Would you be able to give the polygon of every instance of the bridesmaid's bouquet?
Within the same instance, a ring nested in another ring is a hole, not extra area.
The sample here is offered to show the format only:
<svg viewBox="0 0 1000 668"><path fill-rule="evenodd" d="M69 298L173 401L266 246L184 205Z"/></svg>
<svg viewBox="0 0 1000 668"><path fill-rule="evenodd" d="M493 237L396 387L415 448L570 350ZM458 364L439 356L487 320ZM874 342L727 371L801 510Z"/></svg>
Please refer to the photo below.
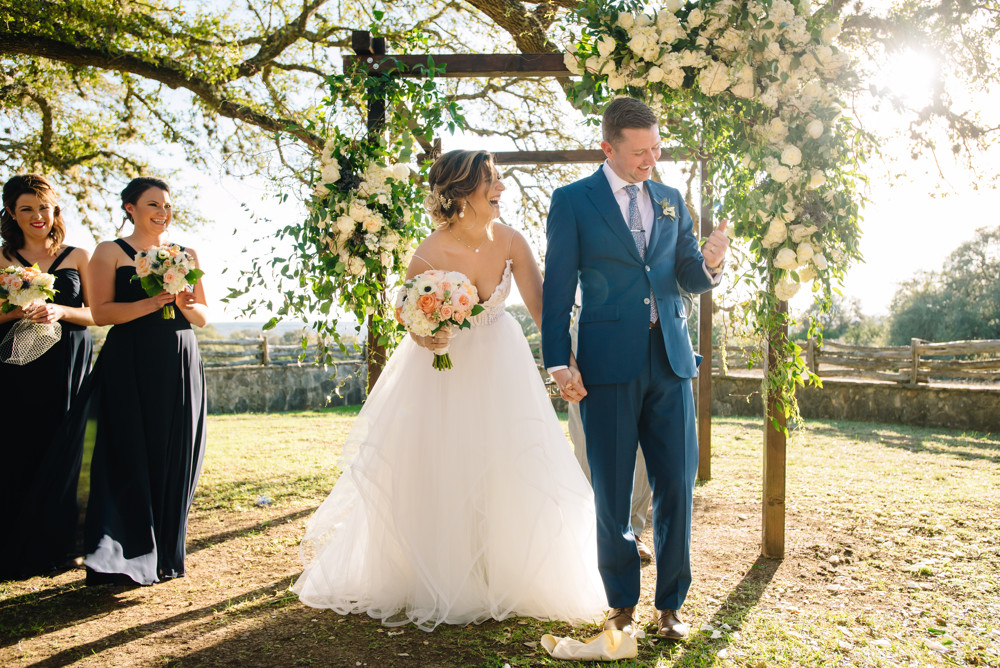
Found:
<svg viewBox="0 0 1000 668"><path fill-rule="evenodd" d="M0 269L0 313L7 313L18 307L24 307L36 302L42 302L55 296L54 283L55 277L51 274L41 272L36 264L29 267L12 266Z"/></svg>
<svg viewBox="0 0 1000 668"><path fill-rule="evenodd" d="M175 295L185 290L188 285L193 285L205 274L202 270L195 267L193 257L181 246L175 244L155 246L145 251L136 252L136 277L132 280L139 280L143 288L149 296L155 296L164 291ZM163 307L162 318L167 319L174 319L174 312L169 303Z"/></svg>
<svg viewBox="0 0 1000 668"><path fill-rule="evenodd" d="M0 313L7 313L19 307L27 307L55 297L54 281L55 277L51 274L41 272L37 264L30 267L7 267L0 270ZM28 319L21 319L10 328L0 345L0 361L16 365L23 365L32 362L46 352L61 339L62 328L60 323L45 324L33 322Z"/></svg>
<svg viewBox="0 0 1000 668"><path fill-rule="evenodd" d="M473 283L461 272L430 270L420 274L405 282L399 294L395 311L396 317L402 329L421 336L431 336L446 326L454 326L461 329L470 327L469 317L479 314L485 309L478 303L478 292ZM446 349L434 355L433 368L440 370L453 368L451 359Z"/></svg>

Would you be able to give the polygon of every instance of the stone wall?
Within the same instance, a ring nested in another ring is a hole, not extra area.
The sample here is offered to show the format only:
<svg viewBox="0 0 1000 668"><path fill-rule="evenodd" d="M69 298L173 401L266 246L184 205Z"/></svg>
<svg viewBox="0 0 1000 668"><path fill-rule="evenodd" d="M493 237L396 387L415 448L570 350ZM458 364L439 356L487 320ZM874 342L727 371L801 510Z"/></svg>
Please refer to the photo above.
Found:
<svg viewBox="0 0 1000 668"><path fill-rule="evenodd" d="M366 383L363 365L357 361L339 362L326 368L311 366L246 366L205 368L208 394L208 412L213 413L262 413L307 410L332 406L361 404L364 400Z"/></svg>
<svg viewBox="0 0 1000 668"><path fill-rule="evenodd" d="M993 433L1000 432L1000 388L973 387L958 385L905 385L867 381L824 379L823 388L800 388L798 395L801 414L804 418L850 420L951 428ZM206 369L209 413L275 412L316 409L326 406L355 405L364 402L366 381L363 364L349 360L324 369L310 366L250 366ZM762 416L761 379L750 375L713 377L713 416ZM557 398L553 402L557 410L565 410L565 402Z"/></svg>
<svg viewBox="0 0 1000 668"><path fill-rule="evenodd" d="M804 418L864 421L932 427L942 427L990 433L1000 432L1000 388L957 385L914 385L843 379L824 379L822 388L800 388L797 394L801 413ZM712 415L729 416L763 416L760 376L714 376L712 386Z"/></svg>

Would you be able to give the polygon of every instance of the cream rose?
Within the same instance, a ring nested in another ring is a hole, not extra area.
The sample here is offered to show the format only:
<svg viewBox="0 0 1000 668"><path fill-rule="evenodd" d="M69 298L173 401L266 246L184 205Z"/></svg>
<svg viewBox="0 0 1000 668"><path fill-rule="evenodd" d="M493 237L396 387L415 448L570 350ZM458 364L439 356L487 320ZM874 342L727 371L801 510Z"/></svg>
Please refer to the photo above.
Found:
<svg viewBox="0 0 1000 668"><path fill-rule="evenodd" d="M798 245L796 252L796 258L799 266L807 264L814 254L814 252L811 244L807 242L803 242Z"/></svg>
<svg viewBox="0 0 1000 668"><path fill-rule="evenodd" d="M812 261L813 265L815 265L817 269L822 270L827 269L828 265L827 259L824 254L820 253L813 254Z"/></svg>
<svg viewBox="0 0 1000 668"><path fill-rule="evenodd" d="M795 250L786 247L778 251L773 260L773 264L776 268L790 270L796 269L799 265L796 252Z"/></svg>
<svg viewBox="0 0 1000 668"><path fill-rule="evenodd" d="M688 16L687 23L690 28L696 27L700 25L704 22L705 16L704 12L699 8L695 8L690 12Z"/></svg>
<svg viewBox="0 0 1000 668"><path fill-rule="evenodd" d="M780 162L791 167L799 165L801 161L802 157L801 151L796 146L788 144L784 147L781 154Z"/></svg>
<svg viewBox="0 0 1000 668"><path fill-rule="evenodd" d="M782 277L775 286L775 295L782 301L787 301L794 297L800 288L800 284L796 282L789 277Z"/></svg>
<svg viewBox="0 0 1000 668"><path fill-rule="evenodd" d="M823 122L818 119L814 119L807 124L806 131L807 135L812 138L819 138L824 132L825 128Z"/></svg>
<svg viewBox="0 0 1000 668"><path fill-rule="evenodd" d="M807 187L809 189L815 189L820 187L825 184L826 180L825 174L819 170L811 170L810 177Z"/></svg>

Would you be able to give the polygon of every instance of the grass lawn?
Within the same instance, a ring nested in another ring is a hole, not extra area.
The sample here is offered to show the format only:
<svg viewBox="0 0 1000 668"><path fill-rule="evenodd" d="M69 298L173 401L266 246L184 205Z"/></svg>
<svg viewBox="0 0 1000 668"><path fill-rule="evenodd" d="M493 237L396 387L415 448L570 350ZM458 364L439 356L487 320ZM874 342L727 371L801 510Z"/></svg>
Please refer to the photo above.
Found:
<svg viewBox="0 0 1000 668"><path fill-rule="evenodd" d="M762 421L722 417L713 424L713 479L696 487L692 555L695 579L683 613L696 630L686 643L642 641L636 666L1000 666L1000 436L863 423L809 421L792 432L788 446L786 557L782 561L759 558ZM82 569L0 584L0 665L273 666L574 666L550 659L536 643L544 632L584 638L598 629L517 619L425 633L412 627L385 628L365 616L343 616L302 606L288 588L300 571L297 548L306 521L340 475L335 463L357 408L288 414L211 416L207 457L190 522L186 578L142 588L84 588ZM651 622L654 565L644 568L640 618Z"/></svg>

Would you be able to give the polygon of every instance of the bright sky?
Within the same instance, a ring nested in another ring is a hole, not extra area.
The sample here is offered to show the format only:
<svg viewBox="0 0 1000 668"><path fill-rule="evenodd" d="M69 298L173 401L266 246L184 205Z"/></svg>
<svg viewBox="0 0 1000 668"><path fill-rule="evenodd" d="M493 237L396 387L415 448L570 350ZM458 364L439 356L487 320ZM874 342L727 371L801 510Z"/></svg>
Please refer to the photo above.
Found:
<svg viewBox="0 0 1000 668"><path fill-rule="evenodd" d="M957 166L943 163L948 181L942 180L933 160L929 156L919 161L896 161L890 169L879 163L870 164L870 202L864 212L862 249L866 262L849 270L843 293L859 299L865 314L886 314L898 283L923 270L938 270L949 253L963 242L972 239L976 228L998 224L1000 191L978 188L972 176ZM174 240L197 249L206 270L205 283L214 323L246 319L237 311L225 310L219 300L238 277L238 268L249 266L251 257L241 251L248 240L268 232L261 224L252 224L241 204L245 204L259 216L273 221L272 229L303 218L303 207L292 198L280 205L260 178L206 180L203 174L190 174L191 182L198 182L199 207L207 219L215 222L209 228L179 232ZM926 88L927 61L911 56L886 69L885 80L895 83L901 92L917 96ZM901 121L893 111L883 111L865 119L874 127L886 127ZM71 220L68 242L93 247L90 236ZM982 159L980 163L997 171L1000 166L1000 149L996 148ZM805 309L812 300L809 291L803 290L792 302L793 309ZM885 146L885 154L908 154L907 146ZM182 208L189 203L175 200L175 207ZM904 173L905 177L888 177L887 173ZM503 212L508 216L514 212L512 207ZM267 319L259 315L254 320Z"/></svg>

